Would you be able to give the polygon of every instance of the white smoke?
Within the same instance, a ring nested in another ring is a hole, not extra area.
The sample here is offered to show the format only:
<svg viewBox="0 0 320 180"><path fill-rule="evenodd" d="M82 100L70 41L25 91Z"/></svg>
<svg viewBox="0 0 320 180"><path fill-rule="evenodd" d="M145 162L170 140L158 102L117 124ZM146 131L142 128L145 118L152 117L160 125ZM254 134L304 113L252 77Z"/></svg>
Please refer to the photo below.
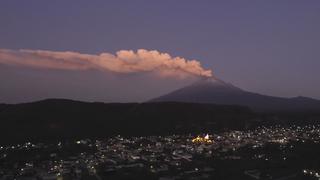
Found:
<svg viewBox="0 0 320 180"><path fill-rule="evenodd" d="M35 67L36 68L60 69L65 70L81 70L96 69L104 71L109 71L119 73L153 72L163 76L171 76L180 78L190 76L212 77L212 70L205 70L197 60L189 60L179 57L172 57L166 53L161 53L155 50L148 51L144 49L140 49L135 52L131 50L120 50L114 55L110 53L102 53L98 55L90 54L83 54L76 52L65 51L65 52L38 50L18 50L0 49L0 63L10 65Z"/></svg>

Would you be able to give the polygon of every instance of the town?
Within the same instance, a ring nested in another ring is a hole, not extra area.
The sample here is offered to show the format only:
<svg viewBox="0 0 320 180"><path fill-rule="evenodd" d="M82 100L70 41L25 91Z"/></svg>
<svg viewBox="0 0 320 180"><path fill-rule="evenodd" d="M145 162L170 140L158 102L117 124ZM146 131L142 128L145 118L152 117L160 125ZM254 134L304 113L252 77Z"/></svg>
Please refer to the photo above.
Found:
<svg viewBox="0 0 320 180"><path fill-rule="evenodd" d="M267 127L260 127L254 130L240 131L230 131L218 133L158 136L136 137L124 137L120 135L103 139L83 139L55 142L40 143L26 142L22 144L4 145L0 146L0 180L15 179L27 180L38 179L42 180L57 179L155 179L163 180L182 179L208 179L224 177L230 179L320 179L320 170L318 153L320 149L320 125L310 125L308 126L297 126L283 127L279 126Z"/></svg>

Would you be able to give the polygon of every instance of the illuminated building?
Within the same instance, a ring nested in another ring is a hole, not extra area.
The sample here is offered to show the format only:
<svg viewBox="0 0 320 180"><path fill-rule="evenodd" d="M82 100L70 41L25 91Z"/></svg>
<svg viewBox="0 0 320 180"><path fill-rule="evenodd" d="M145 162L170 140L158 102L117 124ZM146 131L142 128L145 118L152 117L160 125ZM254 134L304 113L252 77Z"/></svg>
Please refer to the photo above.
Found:
<svg viewBox="0 0 320 180"><path fill-rule="evenodd" d="M198 136L196 138L192 139L192 142L195 143L206 143L210 144L213 143L213 139L212 141L207 133L206 136L202 137Z"/></svg>

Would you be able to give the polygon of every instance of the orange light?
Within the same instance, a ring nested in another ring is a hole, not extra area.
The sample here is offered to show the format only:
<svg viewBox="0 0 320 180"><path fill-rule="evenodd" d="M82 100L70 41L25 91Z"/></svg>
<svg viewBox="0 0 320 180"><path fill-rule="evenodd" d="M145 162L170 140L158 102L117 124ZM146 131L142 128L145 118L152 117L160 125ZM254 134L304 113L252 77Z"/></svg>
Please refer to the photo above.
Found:
<svg viewBox="0 0 320 180"><path fill-rule="evenodd" d="M209 134L208 134L204 137L197 136L196 138L192 139L192 142L195 143L206 143L210 144L213 143L213 140L210 139Z"/></svg>

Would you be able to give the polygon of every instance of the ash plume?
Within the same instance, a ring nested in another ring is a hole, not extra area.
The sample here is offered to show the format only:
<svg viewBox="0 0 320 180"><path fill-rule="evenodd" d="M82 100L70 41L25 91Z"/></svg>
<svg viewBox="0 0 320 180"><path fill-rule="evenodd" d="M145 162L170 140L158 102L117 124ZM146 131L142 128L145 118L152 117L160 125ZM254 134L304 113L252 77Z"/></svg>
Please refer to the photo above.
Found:
<svg viewBox="0 0 320 180"><path fill-rule="evenodd" d="M212 70L206 70L202 67L200 62L196 60L190 60L180 57L171 57L168 53L164 53L154 50L150 50L140 49L136 51L128 50L122 50L118 51L114 54L109 53L93 54L85 54L76 52L66 51L31 50L24 49L18 50L0 49L0 64L38 68L69 70L86 70L93 69L118 73L124 73L129 74L129 73L152 72L162 76L167 76L179 78L182 78L190 76L205 77L212 77Z"/></svg>

